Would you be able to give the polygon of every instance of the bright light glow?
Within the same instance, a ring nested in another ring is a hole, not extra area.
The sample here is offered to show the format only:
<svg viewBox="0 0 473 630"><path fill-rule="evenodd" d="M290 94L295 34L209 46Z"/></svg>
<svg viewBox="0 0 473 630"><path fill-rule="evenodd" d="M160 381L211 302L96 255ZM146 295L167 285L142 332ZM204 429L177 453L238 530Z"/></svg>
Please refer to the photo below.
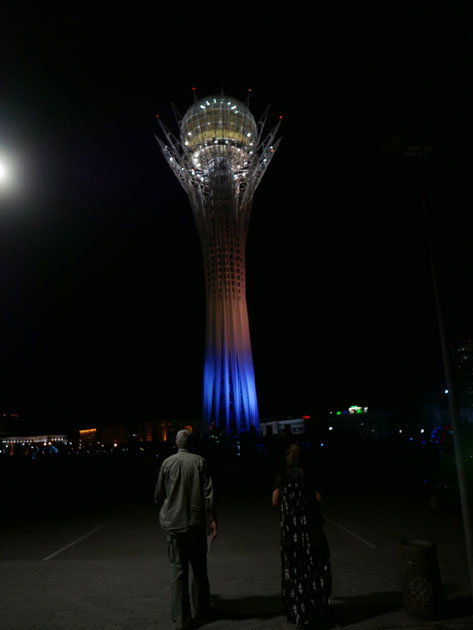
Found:
<svg viewBox="0 0 473 630"><path fill-rule="evenodd" d="M0 155L0 188L5 188L12 183L12 169L10 164Z"/></svg>
<svg viewBox="0 0 473 630"><path fill-rule="evenodd" d="M15 165L11 158L4 155L5 154L0 153L0 194L8 194L14 191L15 187L15 174L16 170Z"/></svg>
<svg viewBox="0 0 473 630"><path fill-rule="evenodd" d="M366 413L368 409L367 407L364 408L354 405L350 407L349 406L348 412L351 414L353 414L358 413L356 414L362 413Z"/></svg>

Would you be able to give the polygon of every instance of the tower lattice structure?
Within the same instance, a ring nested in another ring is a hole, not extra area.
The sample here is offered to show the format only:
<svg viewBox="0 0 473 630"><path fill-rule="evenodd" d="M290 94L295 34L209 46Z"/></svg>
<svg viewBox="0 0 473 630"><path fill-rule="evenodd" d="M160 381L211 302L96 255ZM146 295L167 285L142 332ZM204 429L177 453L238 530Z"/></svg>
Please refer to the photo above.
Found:
<svg viewBox="0 0 473 630"><path fill-rule="evenodd" d="M203 385L203 409L204 431L214 427L229 433L249 431L252 426L258 432L259 418L246 298L246 243L253 196L280 141L275 139L280 122L263 138L266 114L257 123L246 104L232 97L220 95L195 100L182 118L178 117L180 141L160 122L166 141L157 138L164 155L189 198L201 242L204 264L207 302L206 319L206 340Z"/></svg>

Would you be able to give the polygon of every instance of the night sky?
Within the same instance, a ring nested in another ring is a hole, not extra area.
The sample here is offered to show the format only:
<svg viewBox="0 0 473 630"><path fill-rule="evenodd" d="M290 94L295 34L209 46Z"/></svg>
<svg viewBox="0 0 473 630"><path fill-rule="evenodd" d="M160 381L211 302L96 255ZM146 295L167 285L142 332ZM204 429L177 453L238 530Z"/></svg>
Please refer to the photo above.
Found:
<svg viewBox="0 0 473 630"><path fill-rule="evenodd" d="M251 110L257 119L269 103L268 130L282 114L282 142L255 196L247 245L248 306L261 418L312 415L354 404L376 408L398 408L441 393L444 381L422 197L426 204L447 337L451 343L473 336L472 263L472 39L463 2L436 13L417 2L396 14L319 15L305 28L302 16L273 15L249 37L242 25L211 39L217 24L183 26L178 16L83 13L8 15L2 20L0 86L0 155L15 173L15 183L0 192L0 411L18 413L40 430L47 425L62 428L127 420L200 417L204 339L205 299L200 246L188 200L160 152L154 134L159 133L156 113L177 133L171 103L183 114L193 101L192 86L203 96L222 91L243 101L251 87ZM405 149L412 144L432 146L430 159L402 159Z"/></svg>

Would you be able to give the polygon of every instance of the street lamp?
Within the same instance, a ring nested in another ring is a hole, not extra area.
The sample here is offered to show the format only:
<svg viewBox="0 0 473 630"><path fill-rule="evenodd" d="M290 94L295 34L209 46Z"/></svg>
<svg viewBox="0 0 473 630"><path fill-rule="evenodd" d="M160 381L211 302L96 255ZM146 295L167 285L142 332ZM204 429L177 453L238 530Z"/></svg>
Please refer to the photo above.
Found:
<svg viewBox="0 0 473 630"><path fill-rule="evenodd" d="M473 508L467 473L465 468L466 456L460 433L461 428L458 416L449 355L439 294L428 212L426 205L426 196L424 188L424 181L420 187L422 209L423 209L429 253L433 288L435 300L445 378L447 386L444 393L448 393L449 408L453 433L454 448L462 511L470 579L470 586L473 595ZM411 145L403 152L403 158L411 160L421 161L425 164L427 158L432 157L432 147L425 145Z"/></svg>

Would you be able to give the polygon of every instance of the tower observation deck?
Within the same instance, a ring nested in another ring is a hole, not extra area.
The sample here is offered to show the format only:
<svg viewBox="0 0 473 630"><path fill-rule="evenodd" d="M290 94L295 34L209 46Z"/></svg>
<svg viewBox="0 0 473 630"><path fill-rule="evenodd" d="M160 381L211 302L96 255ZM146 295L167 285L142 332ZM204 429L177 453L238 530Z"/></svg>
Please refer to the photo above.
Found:
<svg viewBox="0 0 473 630"><path fill-rule="evenodd" d="M203 251L207 302L206 323L206 341L203 386L203 415L205 432L215 427L229 434L246 432L252 427L259 432L259 418L246 299L246 260L245 251L249 219L254 193L279 143L274 141L280 122L262 139L266 116L256 122L247 105L232 97L220 95L196 100L179 121L180 141L161 123L165 141L157 138L163 153L190 200Z"/></svg>

